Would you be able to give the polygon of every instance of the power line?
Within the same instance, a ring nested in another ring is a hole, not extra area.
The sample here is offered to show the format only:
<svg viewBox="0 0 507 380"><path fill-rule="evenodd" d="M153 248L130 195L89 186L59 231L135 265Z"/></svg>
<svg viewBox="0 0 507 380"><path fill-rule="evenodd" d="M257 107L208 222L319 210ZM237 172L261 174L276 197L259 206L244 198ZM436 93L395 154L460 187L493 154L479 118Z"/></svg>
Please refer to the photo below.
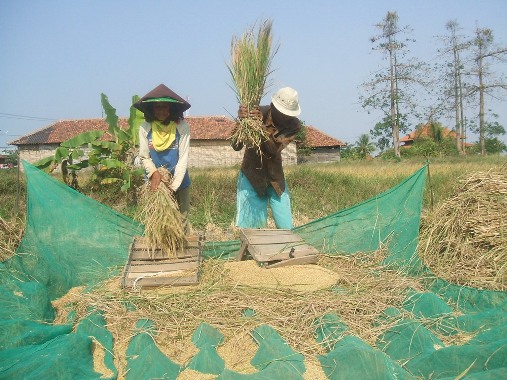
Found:
<svg viewBox="0 0 507 380"><path fill-rule="evenodd" d="M52 118L48 118L33 116L20 115L0 112L0 118L18 119L27 120L31 120L50 121L56 121L57 119Z"/></svg>

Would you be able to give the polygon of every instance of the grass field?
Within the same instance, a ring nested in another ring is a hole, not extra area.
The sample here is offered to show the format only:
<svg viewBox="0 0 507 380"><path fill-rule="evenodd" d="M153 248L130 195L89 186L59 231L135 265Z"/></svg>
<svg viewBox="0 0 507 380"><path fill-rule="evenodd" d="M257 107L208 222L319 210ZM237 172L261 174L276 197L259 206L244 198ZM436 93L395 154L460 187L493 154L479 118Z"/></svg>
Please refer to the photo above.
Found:
<svg viewBox="0 0 507 380"><path fill-rule="evenodd" d="M312 220L357 204L396 185L426 164L425 159L412 159L395 162L378 160L341 162L321 164L308 164L286 167L285 172L291 195L295 226L304 224ZM230 230L234 222L236 191L236 181L239 167L204 169L191 168L190 173L192 181L190 222L193 228L200 230L211 227L220 230ZM429 212L432 207L450 196L459 178L469 173L493 170L507 164L507 156L469 156L435 159L429 162L429 176L424 195L424 211ZM17 227L22 226L25 213L25 180L23 174L18 177L17 169L0 170L0 215L4 223L15 223ZM136 210L135 205L129 204L125 195L116 189L104 189L98 192L82 192L132 218ZM82 186L87 180L83 175L80 179Z"/></svg>

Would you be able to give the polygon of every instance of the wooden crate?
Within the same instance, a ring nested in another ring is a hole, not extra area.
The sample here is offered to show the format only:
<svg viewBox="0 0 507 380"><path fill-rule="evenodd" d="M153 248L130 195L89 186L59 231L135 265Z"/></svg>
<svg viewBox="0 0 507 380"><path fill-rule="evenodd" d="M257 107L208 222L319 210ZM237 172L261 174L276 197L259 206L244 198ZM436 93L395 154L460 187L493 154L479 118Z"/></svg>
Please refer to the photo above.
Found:
<svg viewBox="0 0 507 380"><path fill-rule="evenodd" d="M133 241L130 247L127 262L124 268L121 284L122 288L128 288L137 289L143 287L173 286L194 285L198 284L199 280L199 268L201 259L202 245L202 239L194 235L187 237L187 246L174 258L169 258L160 249L150 250L144 237L138 236L134 237Z"/></svg>
<svg viewBox="0 0 507 380"><path fill-rule="evenodd" d="M237 260L243 260L247 254L251 255L253 259L260 263L263 267L270 268L292 265L308 264L317 262L319 252L313 247L304 242L302 238L291 231L286 229L241 229L240 234L241 246L237 256Z"/></svg>

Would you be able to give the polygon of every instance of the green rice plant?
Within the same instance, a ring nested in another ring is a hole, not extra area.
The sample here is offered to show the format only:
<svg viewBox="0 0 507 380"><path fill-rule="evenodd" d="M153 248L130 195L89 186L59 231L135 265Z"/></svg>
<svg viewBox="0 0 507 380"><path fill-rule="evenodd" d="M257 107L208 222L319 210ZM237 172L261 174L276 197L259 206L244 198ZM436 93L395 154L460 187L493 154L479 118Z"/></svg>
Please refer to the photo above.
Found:
<svg viewBox="0 0 507 380"><path fill-rule="evenodd" d="M278 50L278 45L272 47L272 21L267 20L260 23L256 34L254 25L239 37L233 36L231 44L231 63L227 65L229 71L232 77L233 87L239 104L247 108L248 114L258 106L268 84L267 80L270 73L272 61ZM263 128L261 120L255 117L249 117L237 121L237 127L231 137L232 143L237 144L241 143L249 147L259 147L261 143L267 139L267 131Z"/></svg>

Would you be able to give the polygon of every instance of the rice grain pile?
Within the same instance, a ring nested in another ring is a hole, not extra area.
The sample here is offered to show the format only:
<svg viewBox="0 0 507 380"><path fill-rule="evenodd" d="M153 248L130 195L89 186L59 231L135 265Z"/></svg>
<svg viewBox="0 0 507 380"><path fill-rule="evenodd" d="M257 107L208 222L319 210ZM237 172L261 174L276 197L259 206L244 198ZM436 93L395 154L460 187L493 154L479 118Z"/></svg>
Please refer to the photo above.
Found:
<svg viewBox="0 0 507 380"><path fill-rule="evenodd" d="M272 21L268 20L260 23L256 34L253 26L240 37L234 36L231 43L231 63L227 66L232 78L237 99L240 105L246 107L249 114L259 105L265 90L272 60L278 49L277 45L272 51ZM267 131L263 128L262 121L256 117L248 117L237 120L237 126L230 138L234 145L242 143L248 147L259 147L261 143L267 139Z"/></svg>
<svg viewBox="0 0 507 380"><path fill-rule="evenodd" d="M407 277L395 271L383 270L374 254L370 259L335 256L322 256L317 265L302 265L268 269L255 267L256 263L252 259L241 262L209 259L202 262L202 275L198 285L185 287L166 287L155 289L142 289L138 292L126 291L118 286L118 278L99 285L91 291L66 297L65 302L59 302L57 322L64 321L70 310L75 310L78 320L84 317L94 308L103 312L107 322L107 327L114 337L114 355L120 378L125 377L126 365L125 353L138 319L147 318L153 321L157 329L154 340L163 353L177 363L188 363L199 351L191 342L192 335L201 322L205 321L219 330L224 336L224 341L217 349L228 369L245 374L255 372L250 362L258 347L250 335L252 330L264 323L273 327L292 348L305 356L305 361L312 362L316 355L325 353L325 347L315 341L316 320L326 313L335 313L341 317L350 330L344 334L354 334L373 346L379 334L388 327L373 323L385 309L391 306L400 308L405 298L405 289L423 289L417 279ZM317 375L320 371L317 364L304 375L305 379L326 379ZM181 378L191 378L197 373L184 373ZM246 316L245 310L254 310L253 315ZM259 278L260 270L265 273Z"/></svg>
<svg viewBox="0 0 507 380"><path fill-rule="evenodd" d="M139 212L137 218L145 226L144 235L152 257L156 249L161 249L165 257L176 257L177 253L183 249L186 243L186 237L183 219L176 200L169 186L172 180L170 173L164 168L158 169L162 176L162 181L156 190L152 192L149 181L141 188Z"/></svg>
<svg viewBox="0 0 507 380"><path fill-rule="evenodd" d="M453 195L428 216L422 227L420 236L419 253L426 264L436 275L456 284L494 290L507 290L507 166L499 170L486 172L475 172L461 178Z"/></svg>

